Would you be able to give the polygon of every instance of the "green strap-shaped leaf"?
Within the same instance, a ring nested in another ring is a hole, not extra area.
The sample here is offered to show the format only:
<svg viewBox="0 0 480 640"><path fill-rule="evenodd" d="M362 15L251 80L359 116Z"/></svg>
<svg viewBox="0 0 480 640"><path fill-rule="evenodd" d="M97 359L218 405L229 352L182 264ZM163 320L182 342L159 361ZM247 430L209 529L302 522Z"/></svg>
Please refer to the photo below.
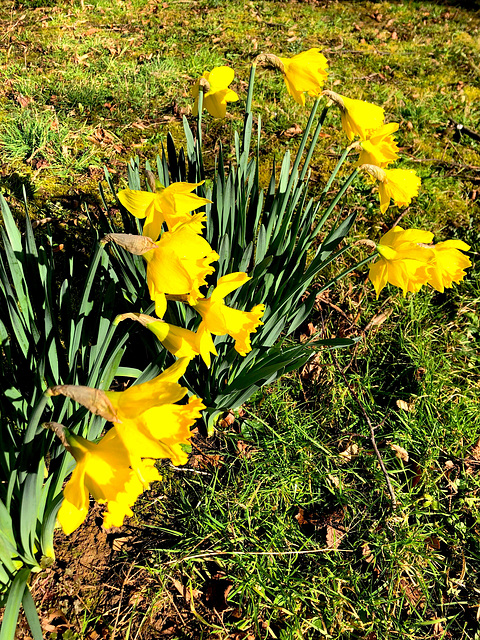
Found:
<svg viewBox="0 0 480 640"><path fill-rule="evenodd" d="M9 242L14 252L21 252L22 250L21 234L14 219L10 209L2 194L0 192L0 208Z"/></svg>
<svg viewBox="0 0 480 640"><path fill-rule="evenodd" d="M26 618L30 628L34 640L43 640L43 633L38 614L37 609L29 588L26 584L23 595L22 603Z"/></svg>
<svg viewBox="0 0 480 640"><path fill-rule="evenodd" d="M38 473L28 473L22 486L22 491L20 511L20 539L22 546L22 554L33 567L37 564L34 554L35 552L34 545L37 522L37 517L38 505L40 498L38 491Z"/></svg>
<svg viewBox="0 0 480 640"><path fill-rule="evenodd" d="M0 640L13 640L15 634L20 607L27 584L28 577L32 571L28 568L20 569L14 578L6 604L0 631Z"/></svg>
<svg viewBox="0 0 480 640"><path fill-rule="evenodd" d="M53 538L57 514L63 500L63 494L60 490L53 499L50 490L47 502L48 506L44 514L40 538L40 542L43 555L50 558L54 558ZM59 473L59 479L63 482L68 473L67 473L62 477L63 473ZM64 467L65 471L70 471L71 464L69 464Z"/></svg>

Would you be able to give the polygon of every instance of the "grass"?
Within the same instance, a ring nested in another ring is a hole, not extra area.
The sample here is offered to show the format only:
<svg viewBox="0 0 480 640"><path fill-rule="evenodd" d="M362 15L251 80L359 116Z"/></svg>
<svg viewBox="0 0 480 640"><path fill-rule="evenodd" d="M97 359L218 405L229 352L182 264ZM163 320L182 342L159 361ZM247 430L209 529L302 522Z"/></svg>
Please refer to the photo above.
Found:
<svg viewBox="0 0 480 640"><path fill-rule="evenodd" d="M126 531L129 542L111 557L116 580L89 576L96 586L96 597L63 605L73 625L63 638L112 637L224 638L447 639L477 640L480 542L478 423L480 279L477 265L462 284L443 295L428 290L404 300L389 288L375 301L364 273L355 273L318 304L310 320L324 338L339 335L362 337L354 351L337 353L338 360L376 427L376 439L401 506L393 513L383 474L375 458L364 417L327 353L320 353L309 367L257 395L232 426L224 422L211 440L196 439L190 467L179 471L163 465L164 482L140 500ZM21 200L21 187L26 185L38 218L51 217L58 221L58 242L91 232L80 205L98 206L97 182L106 163L120 186L125 185L125 160L137 152L144 159L154 157L169 131L181 143L181 115L191 113L190 86L206 68L228 63L236 69L235 89L243 99L250 61L263 50L289 55L320 45L330 63L329 88L386 106L387 120L400 122L401 167L417 169L423 189L406 213L404 224L432 229L438 241L455 236L471 244L478 265L480 145L468 136L455 137L449 118L478 131L480 119L479 89L480 17L477 9L432 2L350 2L313 4L264 1L256 4L211 1L155 3L98 0L95 4L20 2L0 16L3 38L0 48L0 187L14 205ZM290 100L279 77L259 69L253 106L264 122L263 162L266 177L273 158L297 142L284 133L296 124L303 129L308 113ZM360 211L354 237L378 238L401 214L393 206L382 216L369 186L359 183L348 204ZM335 117L330 115L313 162L312 194L320 190L344 143ZM233 130L241 128L242 103L230 105L226 122L208 122L204 138L212 149L219 138L225 143L227 158ZM398 458L392 444L407 450L409 460ZM386 310L389 317L368 329L368 324ZM40 589L37 601L49 600ZM214 166L213 150L206 162Z"/></svg>
<svg viewBox="0 0 480 640"><path fill-rule="evenodd" d="M162 539L151 561L164 580L178 581L205 595L207 585L217 573L231 586L224 612L214 622L224 630L209 630L189 615L189 604L177 593L177 605L189 621L176 637L234 637L241 629L259 637L298 638L306 637L357 638L396 638L476 638L479 544L478 478L469 451L478 438L478 376L461 377L476 366L477 354L472 343L457 352L452 341L452 327L460 337L463 326L469 326L462 303L462 288L441 301L428 294L405 301L392 298L393 311L388 321L352 354L338 356L351 385L356 388L373 422L380 425L375 433L401 507L393 513L383 476L376 461L362 415L327 356L321 356L314 385L299 374L267 390L248 407L236 433L227 428L193 457L197 472L166 471L164 498L155 509L155 521ZM451 321L445 326L435 322L426 330L425 321L433 312ZM391 444L407 449L409 461L397 458ZM193 601L206 616L207 607L199 594ZM397 399L409 404L409 412L396 405Z"/></svg>

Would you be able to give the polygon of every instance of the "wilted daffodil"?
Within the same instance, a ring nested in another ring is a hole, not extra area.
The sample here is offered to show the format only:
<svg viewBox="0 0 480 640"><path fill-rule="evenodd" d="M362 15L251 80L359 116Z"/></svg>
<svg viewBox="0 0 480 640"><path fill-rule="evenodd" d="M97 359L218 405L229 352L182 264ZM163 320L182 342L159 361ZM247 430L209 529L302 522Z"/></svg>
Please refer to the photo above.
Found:
<svg viewBox="0 0 480 640"><path fill-rule="evenodd" d="M416 174L414 170L394 169L382 169L377 166L366 164L359 168L379 181L380 210L383 214L387 209L392 198L396 206L404 206L409 205L413 197L417 196L421 182L420 177Z"/></svg>
<svg viewBox="0 0 480 640"><path fill-rule="evenodd" d="M254 306L249 313L226 306L223 299L230 293L241 286L250 279L245 273L237 272L220 278L216 287L209 298L198 300L194 308L202 317L202 322L198 331L204 328L209 332L215 335L223 335L227 334L235 340L235 350L244 357L251 349L250 334L256 331L257 327L263 324L260 319L264 313L265 305L261 304Z"/></svg>
<svg viewBox="0 0 480 640"><path fill-rule="evenodd" d="M382 168L398 159L398 148L395 139L392 134L398 130L398 123L391 123L383 125L377 129L370 132L368 138L359 142L360 154L356 166L367 164L375 165Z"/></svg>
<svg viewBox="0 0 480 640"><path fill-rule="evenodd" d="M227 102L233 102L239 99L237 93L228 88L234 78L234 70L226 66L215 67L211 72L205 71L202 77L198 79L192 90L192 96L196 98L192 113L195 117L198 113L199 95L200 90L204 91L203 105L212 116L218 118L224 118L226 114L226 108Z"/></svg>
<svg viewBox="0 0 480 640"><path fill-rule="evenodd" d="M405 297L407 292L417 292L425 284L430 281L429 268L435 252L428 245L432 242L433 236L432 232L415 229L404 229L397 226L383 235L376 247L380 258L369 267L369 278L374 286L378 297L383 288L389 283L401 288Z"/></svg>
<svg viewBox="0 0 480 640"><path fill-rule="evenodd" d="M278 57L283 66L282 70L287 88L288 92L298 104L305 106L305 93L314 97L319 95L328 75L327 71L328 63L324 55L321 53L319 48L312 48L307 51L302 52L290 58Z"/></svg>
<svg viewBox="0 0 480 640"><path fill-rule="evenodd" d="M97 443L91 442L77 435L64 431L65 445L78 463L64 489L64 499L58 514L58 520L67 536L80 526L87 516L89 505L89 493L98 503L107 503L107 510L104 515L103 527L122 526L125 516L133 515L131 508L140 494L149 487L150 482L161 479L152 459L136 460L133 464L131 455L118 435L114 427Z"/></svg>
<svg viewBox="0 0 480 640"><path fill-rule="evenodd" d="M453 283L459 283L466 275L464 270L472 265L470 259L461 252L470 250L470 246L461 240L452 239L435 244L432 248L434 253L434 257L428 271L429 278L428 283L438 291L443 293L445 288L451 287Z"/></svg>
<svg viewBox="0 0 480 640"><path fill-rule="evenodd" d="M341 118L342 127L350 142L357 134L362 141L367 139L370 131L375 130L382 126L384 118L384 109L376 105L361 100L349 98L328 90L322 93L339 106Z"/></svg>
<svg viewBox="0 0 480 640"><path fill-rule="evenodd" d="M191 192L204 182L197 183L177 182L154 193L146 191L126 189L118 192L118 197L123 206L134 216L141 219L146 218L142 234L149 237L154 241L158 239L164 221L169 231L173 231L179 224L190 223L190 229L196 233L201 233L205 214L190 215L190 212L212 201L198 196Z"/></svg>
<svg viewBox="0 0 480 640"><path fill-rule="evenodd" d="M139 322L157 336L158 339L167 350L178 358L185 357L190 359L200 354L206 365L210 366L210 354L217 355L217 352L210 334L203 326L196 332L167 323L163 321L144 314L134 313L126 313L116 317L114 323L116 324L122 320L131 319Z"/></svg>

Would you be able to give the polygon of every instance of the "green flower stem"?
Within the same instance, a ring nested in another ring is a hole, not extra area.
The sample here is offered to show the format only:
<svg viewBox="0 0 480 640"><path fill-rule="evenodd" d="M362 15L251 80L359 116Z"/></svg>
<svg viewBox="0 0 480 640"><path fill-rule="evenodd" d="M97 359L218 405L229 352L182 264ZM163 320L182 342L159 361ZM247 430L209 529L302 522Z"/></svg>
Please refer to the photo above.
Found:
<svg viewBox="0 0 480 640"><path fill-rule="evenodd" d="M200 86L198 96L198 105L197 128L197 134L198 144L201 149L203 143L202 140L202 121L203 103L204 95L203 88L204 87Z"/></svg>
<svg viewBox="0 0 480 640"><path fill-rule="evenodd" d="M312 139L310 146L300 177L300 181L304 180L311 158L315 149L316 144L318 140L319 134L321 130L328 112L329 106L325 106L321 114L314 133Z"/></svg>
<svg viewBox="0 0 480 640"><path fill-rule="evenodd" d="M204 180L205 176L202 153L203 144L202 135L202 119L203 105L204 93L203 88L202 86L199 87L198 104L197 131L197 141L196 141L198 161L199 171L197 178L198 181Z"/></svg>
<svg viewBox="0 0 480 640"><path fill-rule="evenodd" d="M379 254L376 251L370 255L366 258L349 268L345 270L333 278L324 285L322 287L320 290L316 291L317 295L328 289L330 287L337 282L356 269L362 267L367 264Z"/></svg>
<svg viewBox="0 0 480 640"><path fill-rule="evenodd" d="M290 173L289 179L282 204L279 212L277 216L279 220L282 218L287 206L288 198L302 157L306 144L308 136L309 136L318 107L321 98L319 96L316 100L313 106L297 153L294 164Z"/></svg>
<svg viewBox="0 0 480 640"><path fill-rule="evenodd" d="M330 188L339 170L343 164L349 153L352 149L351 145L345 149L337 163L322 193L320 199L320 203L324 199Z"/></svg>
<svg viewBox="0 0 480 640"><path fill-rule="evenodd" d="M250 75L247 93L246 103L245 108L245 112L247 116L251 111L252 102L253 94L253 90L256 68L256 64L252 64L250 71Z"/></svg>
<svg viewBox="0 0 480 640"><path fill-rule="evenodd" d="M352 183L358 174L358 170L359 169L355 168L347 179L342 186L317 225L312 235L313 236L317 234L325 223L328 218L336 205L343 196L348 188Z"/></svg>

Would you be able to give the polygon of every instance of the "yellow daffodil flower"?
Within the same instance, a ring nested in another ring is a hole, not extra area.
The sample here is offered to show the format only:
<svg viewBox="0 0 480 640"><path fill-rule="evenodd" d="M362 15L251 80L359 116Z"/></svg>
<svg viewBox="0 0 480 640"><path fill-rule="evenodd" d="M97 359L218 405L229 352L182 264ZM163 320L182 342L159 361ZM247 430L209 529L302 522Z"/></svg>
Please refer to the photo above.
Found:
<svg viewBox="0 0 480 640"><path fill-rule="evenodd" d="M227 66L215 67L211 72L204 72L202 77L198 79L192 90L192 96L196 98L192 113L195 117L198 113L198 98L201 85L208 90L204 92L203 105L212 116L216 118L224 118L226 114L226 108L227 102L231 102L238 101L238 95L232 90L228 88L234 78L234 70Z"/></svg>
<svg viewBox="0 0 480 640"><path fill-rule="evenodd" d="M170 324L158 319L144 314L134 313L126 313L116 317L114 324L128 318L139 322L148 328L151 332L155 334L159 340L167 350L178 358L184 357L191 359L200 354L206 365L210 366L210 354L217 355L217 352L210 334L204 327L195 332Z"/></svg>
<svg viewBox="0 0 480 640"><path fill-rule="evenodd" d="M130 507L151 481L160 478L153 466L152 458L170 458L175 465L186 464L187 455L181 446L189 444L190 429L205 407L200 399L194 396L190 397L188 404L175 405L188 391L177 382L184 373L189 362L189 358L181 358L153 380L129 388L122 392L106 391L73 385L62 385L50 388L46 394L51 396L64 395L84 405L92 412L116 424L97 445L77 436L66 435L66 445L77 461L77 466L67 487L65 497L65 505L59 517L66 533L73 531L85 518L88 508L88 491L100 502L109 502L104 526L120 526L125 515L131 515Z"/></svg>
<svg viewBox="0 0 480 640"><path fill-rule="evenodd" d="M180 224L190 223L190 229L196 233L201 233L206 214L202 213L191 216L190 212L212 201L190 193L204 182L197 183L176 182L156 193L138 190L126 189L118 192L118 197L123 206L134 216L141 219L146 218L143 229L143 235L150 237L153 241L157 240L160 234L162 225L165 221L169 231L173 231Z"/></svg>
<svg viewBox="0 0 480 640"><path fill-rule="evenodd" d="M161 479L153 460L137 460L133 470L131 455L113 427L97 444L76 435L65 433L68 449L78 463L64 489L64 499L58 514L58 520L67 536L80 526L85 519L89 509L89 493L98 503L107 503L107 510L104 516L103 527L121 526L125 516L133 515L131 508L140 494L149 487L150 482Z"/></svg>
<svg viewBox="0 0 480 640"><path fill-rule="evenodd" d="M327 60L318 47L307 50L290 58L286 58L280 57L279 59L283 66L283 73L288 92L298 104L305 106L305 93L313 97L318 96L328 76L327 70L328 64Z"/></svg>
<svg viewBox="0 0 480 640"><path fill-rule="evenodd" d="M185 223L176 227L174 231L165 232L157 242L153 242L149 237L141 235L112 233L102 238L101 243L105 244L112 241L135 255L142 255L147 262L147 282L151 298L155 303L155 312L160 318L165 314L167 306L166 294L180 298L185 302L194 305L198 299L203 296L198 289L206 283L205 277L216 270L210 265L220 257L210 246L206 240L191 230L189 223Z"/></svg>
<svg viewBox="0 0 480 640"><path fill-rule="evenodd" d="M466 275L464 270L472 265L469 258L460 251L468 251L471 246L460 240L451 239L446 241L435 244L432 248L434 253L434 257L429 268L429 284L438 291L443 293L445 288L451 287L453 283L459 283Z"/></svg>
<svg viewBox="0 0 480 640"><path fill-rule="evenodd" d="M380 209L383 214L386 211L392 198L396 206L405 206L409 205L413 197L417 196L421 182L420 177L416 174L414 170L394 169L383 169L377 166L368 164L363 164L360 168L379 182Z"/></svg>
<svg viewBox="0 0 480 640"><path fill-rule="evenodd" d="M367 140L370 131L375 130L382 126L384 118L384 109L376 105L361 100L349 98L332 91L327 90L322 93L339 106L340 111L342 127L350 142L357 134L361 140Z"/></svg>
<svg viewBox="0 0 480 640"><path fill-rule="evenodd" d="M155 313L161 318L165 313L167 305L165 294L181 295L186 293L189 304L194 305L199 298L204 296L200 293L200 287L206 284L206 276L214 272L214 268L210 264L218 259L218 254L213 250L205 239L191 231L188 224L176 227L174 231L164 233L157 243L157 247L143 254L143 256L147 262L147 282L151 298L155 303Z"/></svg>
<svg viewBox="0 0 480 640"><path fill-rule="evenodd" d="M377 248L379 259L370 266L369 276L378 297L383 288L389 283L401 288L404 296L409 292L417 292L423 285L428 283L430 279L429 272L430 264L435 255L431 247L421 245L430 245L434 235L430 232L416 229L404 229L396 225L381 238Z"/></svg>
<svg viewBox="0 0 480 640"><path fill-rule="evenodd" d="M205 405L198 397L192 396L187 404L180 405L168 404L155 406L144 412L131 423L127 422L115 426L128 450L137 457L146 456L147 450L149 456L155 458L169 458L174 465L185 465L188 457L181 445L188 445L191 434L190 428L201 415L201 410L205 409Z"/></svg>
<svg viewBox="0 0 480 640"><path fill-rule="evenodd" d="M398 123L390 123L383 125L377 129L370 132L368 138L359 142L360 150L360 154L358 160L354 165L358 166L365 164L375 165L382 168L398 159L398 148L395 139L392 134L398 130Z"/></svg>
<svg viewBox="0 0 480 640"><path fill-rule="evenodd" d="M245 273L237 272L221 277L210 298L198 300L195 307L202 317L202 322L198 330L204 329L215 335L230 335L235 341L235 350L244 357L251 349L250 334L256 331L257 327L263 324L260 319L264 313L265 305L261 304L254 306L249 313L226 306L223 299L230 293L241 286L250 279Z"/></svg>

